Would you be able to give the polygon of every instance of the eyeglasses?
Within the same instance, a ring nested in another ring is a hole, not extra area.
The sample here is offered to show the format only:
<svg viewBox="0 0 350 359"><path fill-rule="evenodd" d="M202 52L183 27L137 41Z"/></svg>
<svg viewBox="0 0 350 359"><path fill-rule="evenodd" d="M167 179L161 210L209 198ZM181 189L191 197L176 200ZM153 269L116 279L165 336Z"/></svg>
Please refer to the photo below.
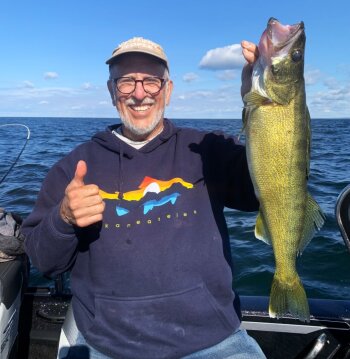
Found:
<svg viewBox="0 0 350 359"><path fill-rule="evenodd" d="M142 80L137 80L131 77L122 77L113 79L119 92L123 94L130 94L135 91L136 86L137 82L141 82L144 90L147 94L155 95L160 92L162 88L167 80L161 78L155 77L147 77Z"/></svg>

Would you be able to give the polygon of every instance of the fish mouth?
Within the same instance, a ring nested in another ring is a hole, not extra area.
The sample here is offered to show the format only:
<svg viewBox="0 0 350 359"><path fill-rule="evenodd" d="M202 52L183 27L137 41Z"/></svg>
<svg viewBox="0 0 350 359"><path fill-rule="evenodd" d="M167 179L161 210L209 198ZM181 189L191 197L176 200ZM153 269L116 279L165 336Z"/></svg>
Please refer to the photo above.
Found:
<svg viewBox="0 0 350 359"><path fill-rule="evenodd" d="M298 37L304 32L304 23L302 22L292 25L283 25L275 18L271 17L268 22L265 30L262 35L258 46L259 50L259 54L265 59L265 63L269 64L272 57L274 57L278 54L279 56L283 56L288 53L289 50Z"/></svg>
<svg viewBox="0 0 350 359"><path fill-rule="evenodd" d="M266 31L266 35L273 45L275 47L281 48L288 44L289 42L293 42L294 39L299 36L300 32L304 31L304 23L302 22L292 25L283 25L276 19L272 17L268 22Z"/></svg>

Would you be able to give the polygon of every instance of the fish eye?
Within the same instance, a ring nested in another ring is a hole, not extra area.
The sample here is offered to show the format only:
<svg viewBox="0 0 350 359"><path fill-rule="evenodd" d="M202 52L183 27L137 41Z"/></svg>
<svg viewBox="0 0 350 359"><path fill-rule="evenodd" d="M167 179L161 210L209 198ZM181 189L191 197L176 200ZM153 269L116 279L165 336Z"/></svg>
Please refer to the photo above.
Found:
<svg viewBox="0 0 350 359"><path fill-rule="evenodd" d="M294 62L298 62L302 59L303 55L301 50L298 49L294 51L293 52L291 56L291 57L293 61Z"/></svg>

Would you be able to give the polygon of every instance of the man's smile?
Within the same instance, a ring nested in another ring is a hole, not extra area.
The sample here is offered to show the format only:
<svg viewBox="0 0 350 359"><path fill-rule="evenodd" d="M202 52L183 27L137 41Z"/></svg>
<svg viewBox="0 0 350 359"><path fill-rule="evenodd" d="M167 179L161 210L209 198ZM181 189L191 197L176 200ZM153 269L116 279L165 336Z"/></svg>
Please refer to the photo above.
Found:
<svg viewBox="0 0 350 359"><path fill-rule="evenodd" d="M148 110L152 107L152 104L148 104L144 105L129 105L129 109L130 107L133 111L140 112L144 112Z"/></svg>

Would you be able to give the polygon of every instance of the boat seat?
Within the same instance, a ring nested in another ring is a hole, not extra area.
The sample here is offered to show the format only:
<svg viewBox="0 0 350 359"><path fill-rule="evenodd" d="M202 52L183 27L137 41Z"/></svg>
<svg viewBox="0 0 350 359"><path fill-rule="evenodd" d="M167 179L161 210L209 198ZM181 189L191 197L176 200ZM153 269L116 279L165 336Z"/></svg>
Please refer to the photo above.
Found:
<svg viewBox="0 0 350 359"><path fill-rule="evenodd" d="M339 194L337 201L335 211L336 218L343 238L346 245L350 253L350 184Z"/></svg>
<svg viewBox="0 0 350 359"><path fill-rule="evenodd" d="M10 261L0 263L0 332L1 354L1 358L7 358L17 337L20 309L23 294L22 287L26 284L27 274L26 258L24 256L20 256Z"/></svg>
<svg viewBox="0 0 350 359"><path fill-rule="evenodd" d="M77 328L75 324L74 314L73 313L72 304L70 303L69 307L66 314L64 322L62 326L62 330L70 343L71 344L74 337L75 339L78 333Z"/></svg>
<svg viewBox="0 0 350 359"><path fill-rule="evenodd" d="M63 359L67 357L69 352L70 347L71 347L73 342L72 338L76 338L78 332L77 331L76 327L72 308L71 302L66 313L64 322L63 323L61 330L59 343L58 350L58 354L57 359Z"/></svg>
<svg viewBox="0 0 350 359"><path fill-rule="evenodd" d="M65 319L61 329L60 340L59 339L58 352L57 359L75 358L80 359L88 359L90 356L88 347L81 345L76 345L76 340L79 332L75 321L72 306L71 302L67 311Z"/></svg>

